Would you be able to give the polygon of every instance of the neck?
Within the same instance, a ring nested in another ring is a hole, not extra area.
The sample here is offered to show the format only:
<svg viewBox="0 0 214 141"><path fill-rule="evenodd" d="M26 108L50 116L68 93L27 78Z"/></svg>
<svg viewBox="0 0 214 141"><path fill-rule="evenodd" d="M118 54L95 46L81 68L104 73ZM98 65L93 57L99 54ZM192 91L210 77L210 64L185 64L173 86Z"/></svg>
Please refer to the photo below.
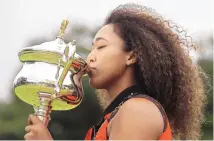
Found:
<svg viewBox="0 0 214 141"><path fill-rule="evenodd" d="M121 76L118 80L114 82L115 83L108 86L110 87L106 88L106 89L110 98L110 102L111 102L125 89L136 84L137 84L132 75L125 75ZM132 74L134 73L130 73L128 74Z"/></svg>

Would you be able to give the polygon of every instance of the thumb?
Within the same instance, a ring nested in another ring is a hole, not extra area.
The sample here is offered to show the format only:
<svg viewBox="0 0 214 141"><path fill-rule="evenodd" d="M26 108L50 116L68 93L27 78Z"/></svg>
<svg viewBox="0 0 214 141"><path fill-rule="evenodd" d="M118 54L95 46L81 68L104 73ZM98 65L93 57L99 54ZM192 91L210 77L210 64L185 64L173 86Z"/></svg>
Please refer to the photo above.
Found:
<svg viewBox="0 0 214 141"><path fill-rule="evenodd" d="M42 121L35 115L30 114L28 120L28 124L35 124L42 123Z"/></svg>

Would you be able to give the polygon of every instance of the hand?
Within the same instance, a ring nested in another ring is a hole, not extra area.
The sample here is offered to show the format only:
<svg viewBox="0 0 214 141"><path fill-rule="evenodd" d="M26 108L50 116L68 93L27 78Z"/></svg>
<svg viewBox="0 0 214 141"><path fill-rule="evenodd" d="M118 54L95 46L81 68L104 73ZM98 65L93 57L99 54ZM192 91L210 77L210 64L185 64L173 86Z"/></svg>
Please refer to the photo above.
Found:
<svg viewBox="0 0 214 141"><path fill-rule="evenodd" d="M24 137L25 140L53 140L53 139L50 133L47 128L38 117L34 115L30 115L28 119L28 126L25 127L25 131L27 132L25 136Z"/></svg>

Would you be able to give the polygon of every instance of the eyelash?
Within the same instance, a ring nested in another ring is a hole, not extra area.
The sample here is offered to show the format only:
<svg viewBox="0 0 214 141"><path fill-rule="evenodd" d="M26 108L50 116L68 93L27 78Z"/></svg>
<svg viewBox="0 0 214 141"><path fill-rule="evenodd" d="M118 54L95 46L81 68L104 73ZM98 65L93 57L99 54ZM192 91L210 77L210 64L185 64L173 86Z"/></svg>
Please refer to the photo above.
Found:
<svg viewBox="0 0 214 141"><path fill-rule="evenodd" d="M106 46L101 46L96 49L100 49Z"/></svg>

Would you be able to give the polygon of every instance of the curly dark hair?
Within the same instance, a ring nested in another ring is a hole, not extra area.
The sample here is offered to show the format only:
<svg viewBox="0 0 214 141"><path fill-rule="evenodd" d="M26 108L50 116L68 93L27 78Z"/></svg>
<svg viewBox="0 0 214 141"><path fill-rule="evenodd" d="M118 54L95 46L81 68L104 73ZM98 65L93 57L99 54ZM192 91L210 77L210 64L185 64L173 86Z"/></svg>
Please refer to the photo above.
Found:
<svg viewBox="0 0 214 141"><path fill-rule="evenodd" d="M171 125L174 139L199 139L201 134L201 124L203 121L204 117L203 113L205 105L206 97L204 90L205 89L202 77L200 75L204 73L193 63L189 54L189 50L198 46L193 42L191 37L187 36L187 32L170 21L165 20L152 9L136 4L124 4L126 5L121 5L112 11L105 21L103 25L114 24L114 31L125 41L125 51L133 51L137 58L136 69L136 78L139 84L145 83L148 91L148 94L160 102L165 110Z"/></svg>

